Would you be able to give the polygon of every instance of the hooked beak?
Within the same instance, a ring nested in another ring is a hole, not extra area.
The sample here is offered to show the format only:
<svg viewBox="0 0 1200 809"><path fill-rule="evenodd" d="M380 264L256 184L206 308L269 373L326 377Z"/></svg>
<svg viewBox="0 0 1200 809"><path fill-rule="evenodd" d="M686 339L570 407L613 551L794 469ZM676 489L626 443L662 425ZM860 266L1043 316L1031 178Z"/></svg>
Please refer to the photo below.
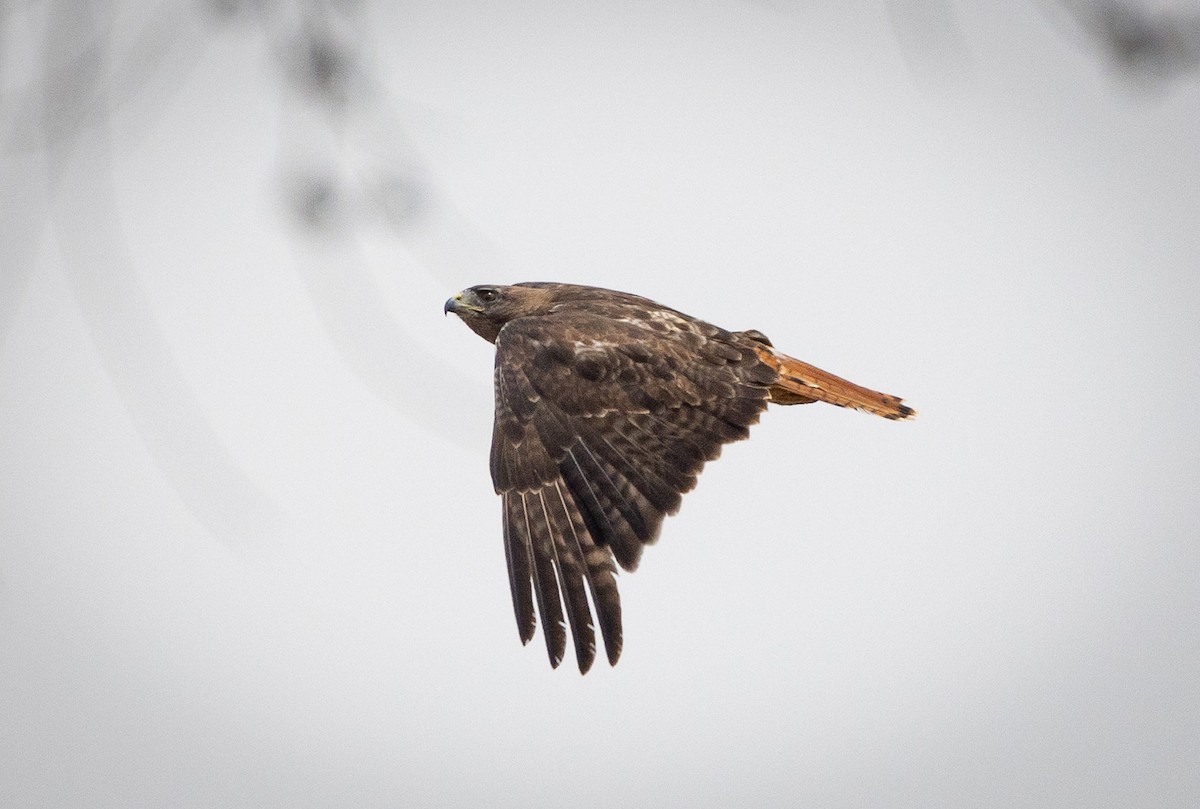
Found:
<svg viewBox="0 0 1200 809"><path fill-rule="evenodd" d="M474 312L482 311L482 307L473 306L464 302L462 292L455 294L445 302L443 309L444 315L449 313Z"/></svg>

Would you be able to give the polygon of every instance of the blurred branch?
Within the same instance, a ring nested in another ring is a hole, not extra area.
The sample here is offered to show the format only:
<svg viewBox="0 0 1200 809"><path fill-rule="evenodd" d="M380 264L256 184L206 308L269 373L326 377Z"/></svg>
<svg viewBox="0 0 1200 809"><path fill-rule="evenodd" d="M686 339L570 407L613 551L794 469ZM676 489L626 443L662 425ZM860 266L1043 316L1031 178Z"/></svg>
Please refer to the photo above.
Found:
<svg viewBox="0 0 1200 809"><path fill-rule="evenodd" d="M458 277L478 266L501 267L493 247L435 190L431 175L362 49L372 39L359 3L312 0L166 0L150 8L91 0L53 0L0 10L0 46L13 47L16 32L40 31L40 49L30 40L30 75L9 77L0 101L0 315L0 341L10 328L34 267L45 223L52 223L69 282L90 336L126 410L161 469L201 522L223 538L238 533L239 518L265 508L260 494L213 432L157 326L117 215L111 152L116 110L135 104L139 127L159 113L213 39L214 25L252 25L263 36L280 67L285 142L280 152L286 197L306 239L298 242L297 268L336 350L361 381L391 406L446 440L465 444L456 394L463 383L422 347L389 310L358 244L363 226L381 224L420 258L422 268L449 279L446 294L464 284Z"/></svg>
<svg viewBox="0 0 1200 809"><path fill-rule="evenodd" d="M408 254L418 256L420 269L446 280L446 296L483 267L496 274L505 263L471 223L440 193L395 100L363 47L373 39L355 6L310 2L260 5L257 20L279 64L286 126L281 127L281 186L291 217L307 238L301 244L296 266L308 289L310 299L341 359L370 391L416 423L445 440L468 446L463 426L470 416L455 394L464 384L388 309L385 292L378 286L360 243L370 226L380 226L402 242Z"/></svg>
<svg viewBox="0 0 1200 809"><path fill-rule="evenodd" d="M38 200L37 179L42 179L47 207L21 224L36 233L33 221L47 214L53 225L68 282L92 342L122 404L159 468L201 524L222 540L243 540L269 505L216 436L182 376L157 323L127 250L114 194L107 118L113 108L108 46L113 19L107 4L62 0L49 6L44 35L42 74L21 106L30 115L22 132L39 134L41 149L18 164L24 166L26 189ZM16 256L22 277L29 276L33 251L26 244L25 254ZM32 169L44 158L44 175ZM6 188L7 203L19 189Z"/></svg>
<svg viewBox="0 0 1200 809"><path fill-rule="evenodd" d="M1078 0L1060 0L1061 5L1090 42L1118 71L1131 78L1164 82L1177 79L1200 69L1200 12L1170 9L1151 10L1135 3L1115 0L1097 0L1093 2Z"/></svg>

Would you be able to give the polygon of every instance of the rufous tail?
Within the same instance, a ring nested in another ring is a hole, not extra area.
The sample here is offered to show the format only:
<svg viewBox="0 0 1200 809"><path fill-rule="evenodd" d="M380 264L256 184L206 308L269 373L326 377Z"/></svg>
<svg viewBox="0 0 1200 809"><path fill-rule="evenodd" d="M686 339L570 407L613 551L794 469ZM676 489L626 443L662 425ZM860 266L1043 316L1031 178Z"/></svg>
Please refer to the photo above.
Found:
<svg viewBox="0 0 1200 809"><path fill-rule="evenodd" d="M902 403L901 398L862 387L797 359L775 351L769 346L763 345L755 347L761 359L779 373L779 380L769 389L770 401L785 405L808 403L819 401L858 410L894 420L912 419L918 414L914 409Z"/></svg>

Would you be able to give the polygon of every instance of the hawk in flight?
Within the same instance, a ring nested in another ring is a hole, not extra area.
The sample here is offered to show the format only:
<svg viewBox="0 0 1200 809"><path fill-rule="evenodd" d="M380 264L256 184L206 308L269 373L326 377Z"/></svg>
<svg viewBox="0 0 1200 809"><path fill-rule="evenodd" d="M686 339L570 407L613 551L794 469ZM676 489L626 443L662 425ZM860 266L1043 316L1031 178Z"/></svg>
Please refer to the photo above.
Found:
<svg viewBox="0 0 1200 809"><path fill-rule="evenodd" d="M769 403L789 405L820 401L897 420L911 419L916 413L897 397L866 389L775 350L761 331L731 332L636 295L601 288L559 283L525 283L509 286L477 285L451 297L443 306L495 347L495 418L489 465L495 488L502 498L503 535L511 593L521 641L528 644L536 631L535 599L552 667L557 667L564 657L569 624L580 672L586 673L595 659L596 645L589 593L609 663L615 665L622 651L622 620L614 560L627 571L636 569L643 546L656 540L665 515L678 512L682 494L692 489L705 462L717 458L723 444L743 439Z"/></svg>

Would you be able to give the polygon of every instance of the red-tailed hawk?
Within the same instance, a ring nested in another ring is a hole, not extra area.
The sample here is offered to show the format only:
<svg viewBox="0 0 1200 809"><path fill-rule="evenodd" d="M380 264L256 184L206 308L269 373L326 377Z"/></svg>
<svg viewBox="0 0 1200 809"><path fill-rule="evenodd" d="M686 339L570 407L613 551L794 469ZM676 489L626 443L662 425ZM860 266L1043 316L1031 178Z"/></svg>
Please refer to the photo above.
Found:
<svg viewBox="0 0 1200 809"><path fill-rule="evenodd" d="M866 389L781 353L758 331L730 332L639 296L601 288L557 283L524 283L511 286L474 286L450 298L443 307L495 346L495 415L490 464L495 489L502 498L503 535L513 604L522 643L528 643L536 632L535 598L552 667L557 667L565 654L564 608L580 671L586 674L596 655L589 592L610 664L615 665L622 651L622 620L614 560L629 572L636 568L643 546L656 540L664 517L679 510L682 494L692 489L705 462L717 458L724 443L744 439L768 403L799 404L821 401L903 421L916 414L898 398Z"/></svg>

